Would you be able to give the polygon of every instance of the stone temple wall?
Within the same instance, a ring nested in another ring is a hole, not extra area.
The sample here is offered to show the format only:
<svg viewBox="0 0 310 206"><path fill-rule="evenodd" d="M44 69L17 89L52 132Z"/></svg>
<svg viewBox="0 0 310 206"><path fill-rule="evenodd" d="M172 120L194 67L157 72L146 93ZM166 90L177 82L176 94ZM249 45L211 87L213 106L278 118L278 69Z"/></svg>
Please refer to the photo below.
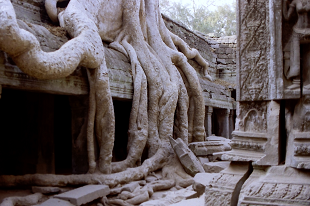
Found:
<svg viewBox="0 0 310 206"><path fill-rule="evenodd" d="M213 179L206 191L205 205L214 205L215 200L217 205L310 205L310 135L309 100L310 88L309 84L310 56L310 43L309 10L309 1L297 0L290 1L268 0L237 0L237 21L238 27L236 59L237 67L237 101L235 129L232 134L232 150L223 155L222 159L231 161L230 167L226 169Z"/></svg>
<svg viewBox="0 0 310 206"><path fill-rule="evenodd" d="M214 79L218 79L226 81L230 86L234 88L236 84L236 52L237 40L236 36L228 36L217 38L206 35L197 31L190 30L183 25L163 15L167 28L173 33L177 35L181 38L191 47L197 49L200 53L210 64L209 69L209 73Z"/></svg>
<svg viewBox="0 0 310 206"><path fill-rule="evenodd" d="M226 36L222 37L218 37L220 38L212 37L208 38L207 40L211 47L213 52L216 54L216 70L217 68L216 78L221 79L233 84L236 84L236 52L237 40L236 36Z"/></svg>

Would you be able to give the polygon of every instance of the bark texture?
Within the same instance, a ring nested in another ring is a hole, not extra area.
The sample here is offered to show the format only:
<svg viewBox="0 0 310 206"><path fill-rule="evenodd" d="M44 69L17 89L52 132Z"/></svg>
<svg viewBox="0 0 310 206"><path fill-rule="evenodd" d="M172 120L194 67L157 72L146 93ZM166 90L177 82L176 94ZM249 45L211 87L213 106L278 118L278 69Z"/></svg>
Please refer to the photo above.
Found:
<svg viewBox="0 0 310 206"><path fill-rule="evenodd" d="M6 176L0 177L1 185L35 184L40 185L74 185L104 183L111 186L143 178L149 173L162 168L169 163L178 161L170 147L169 137L180 137L187 143L194 141L204 141L205 134L204 123L205 109L203 96L196 70L188 63L187 59L194 59L203 67L205 76L211 80L207 72L208 64L195 49L189 48L184 41L170 32L165 26L159 10L159 0L71 0L66 9L58 14L55 0L46 0L47 12L53 21L57 22L68 31L72 39L55 52L47 53L42 51L38 42L32 34L18 27L14 10L9 0L0 0L0 49L8 53L19 67L26 73L37 78L44 79L60 78L71 74L79 64L86 67L90 86L87 134L89 169L90 174L65 176L57 175L28 175L20 177ZM104 49L102 41L108 42L110 47L123 53L130 59L134 85L134 94L129 126L128 156L124 161L111 163L114 140L114 116L112 100L109 87L109 79L104 57ZM148 159L141 164L141 155L146 146L148 150ZM99 157L95 157L94 144L95 138L100 148ZM189 178L179 172L173 179ZM101 174L92 174L97 172Z"/></svg>

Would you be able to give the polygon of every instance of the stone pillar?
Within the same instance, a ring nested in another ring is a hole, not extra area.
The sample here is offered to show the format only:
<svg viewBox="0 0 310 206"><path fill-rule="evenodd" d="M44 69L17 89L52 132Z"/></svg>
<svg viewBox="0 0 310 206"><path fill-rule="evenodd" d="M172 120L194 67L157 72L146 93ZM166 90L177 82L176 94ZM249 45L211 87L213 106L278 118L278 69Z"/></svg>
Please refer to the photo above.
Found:
<svg viewBox="0 0 310 206"><path fill-rule="evenodd" d="M232 133L234 129L234 120L233 122L234 115L234 111L235 110L231 109L229 115L229 139L232 139Z"/></svg>
<svg viewBox="0 0 310 206"><path fill-rule="evenodd" d="M226 109L225 114L225 123L224 128L225 126L224 130L225 132L225 136L228 140L229 139L230 133L230 123L229 119L230 115L230 109Z"/></svg>
<svg viewBox="0 0 310 206"><path fill-rule="evenodd" d="M212 119L213 107L209 106L208 107L208 108L206 112L207 116L207 128L206 126L207 130L207 136L211 136L212 134Z"/></svg>

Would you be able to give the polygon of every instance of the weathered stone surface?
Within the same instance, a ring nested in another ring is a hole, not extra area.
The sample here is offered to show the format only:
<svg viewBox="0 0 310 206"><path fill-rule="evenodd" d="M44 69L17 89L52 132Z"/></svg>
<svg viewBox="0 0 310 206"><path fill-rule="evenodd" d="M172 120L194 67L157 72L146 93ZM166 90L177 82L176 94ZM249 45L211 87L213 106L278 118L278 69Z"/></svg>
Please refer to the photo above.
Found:
<svg viewBox="0 0 310 206"><path fill-rule="evenodd" d="M210 136L206 138L206 141L215 142L220 142L222 145L223 143L223 145L225 149L225 151L227 151L231 150L231 145L230 145L232 141L229 139L223 137L217 136Z"/></svg>
<svg viewBox="0 0 310 206"><path fill-rule="evenodd" d="M215 173L215 177L209 183L206 187L205 194L205 206L214 205L237 205L238 199L238 193L235 193L235 189L238 183L241 186L251 173L250 163L242 162L232 162L229 167L219 173Z"/></svg>
<svg viewBox="0 0 310 206"><path fill-rule="evenodd" d="M232 151L225 153L222 157L223 160L236 161L252 161L259 165L278 165L279 161L279 137L280 133L279 129L280 121L280 104L274 100L270 102L250 102L252 103L245 102L239 103L237 112L236 127L233 133L233 137L231 145Z"/></svg>
<svg viewBox="0 0 310 206"><path fill-rule="evenodd" d="M70 202L75 205L81 205L92 201L101 197L103 197L109 194L110 192L110 190L108 186L104 185L88 185L81 187L55 196L54 197L56 198L66 200Z"/></svg>
<svg viewBox="0 0 310 206"><path fill-rule="evenodd" d="M192 190L193 189L185 188L187 189L183 189L175 191L169 191L164 193L160 199L152 200L140 204L140 206L165 206L180 202L181 201L183 200L197 197L197 192Z"/></svg>
<svg viewBox="0 0 310 206"><path fill-rule="evenodd" d="M213 178L217 176L217 174L213 173L197 173L194 178L194 182L192 186L193 186L194 192L195 190L198 194L198 196L202 195L205 191L206 186L211 182Z"/></svg>
<svg viewBox="0 0 310 206"><path fill-rule="evenodd" d="M216 141L210 142L206 141L204 142L194 142L189 144L188 146L191 150L196 156L203 156L212 155L212 154L217 152L221 152L225 151L224 145L220 142L214 142Z"/></svg>
<svg viewBox="0 0 310 206"><path fill-rule="evenodd" d="M204 157L198 157L198 158L202 165L205 163L211 162L209 160L209 158L205 157Z"/></svg>
<svg viewBox="0 0 310 206"><path fill-rule="evenodd" d="M170 142L181 163L185 171L192 176L193 176L197 173L205 172L200 162L197 158L184 142L183 140L179 138L176 140L175 140L170 137Z"/></svg>
<svg viewBox="0 0 310 206"><path fill-rule="evenodd" d="M60 199L52 198L50 199L49 199L46 201L40 204L34 206L74 206L74 204L72 204L68 201Z"/></svg>
<svg viewBox="0 0 310 206"><path fill-rule="evenodd" d="M284 166L273 166L266 169L261 167L254 168L254 171L249 178L244 184L241 191L238 205L242 206L249 205L310 205L310 174L309 170L300 170Z"/></svg>
<svg viewBox="0 0 310 206"><path fill-rule="evenodd" d="M204 163L203 166L206 173L218 173L223 170L227 168L229 166L230 162L228 161L217 161L219 162L214 162Z"/></svg>

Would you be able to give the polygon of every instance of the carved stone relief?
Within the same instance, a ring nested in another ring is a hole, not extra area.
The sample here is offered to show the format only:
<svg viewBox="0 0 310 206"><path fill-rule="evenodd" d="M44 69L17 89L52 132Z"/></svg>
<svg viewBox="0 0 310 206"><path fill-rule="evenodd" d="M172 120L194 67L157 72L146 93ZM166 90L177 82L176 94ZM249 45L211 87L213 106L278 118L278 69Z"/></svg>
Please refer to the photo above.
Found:
<svg viewBox="0 0 310 206"><path fill-rule="evenodd" d="M309 172L304 171L300 173L298 170L291 168L287 168L284 166L276 166L269 168L255 168L249 179L245 183L241 191L239 198L239 206L254 205L309 205L310 191L310 186L309 181L310 179Z"/></svg>
<svg viewBox="0 0 310 206"><path fill-rule="evenodd" d="M285 77L284 80L284 86L285 98L299 98L303 94L310 94L310 80L308 76L309 61L308 59L310 52L309 46L310 40L310 27L308 23L309 19L309 12L310 0L292 0L294 1L283 0L283 15L284 19L283 24L285 29L283 32L283 41L284 63L284 67L283 72Z"/></svg>
<svg viewBox="0 0 310 206"><path fill-rule="evenodd" d="M222 156L222 159L234 161L252 161L259 165L267 164L270 165L278 165L278 137L279 133L278 129L279 122L280 106L277 102L271 101L273 102L238 102L237 113L236 128L232 135L233 137L231 145L233 150L229 153Z"/></svg>
<svg viewBox="0 0 310 206"><path fill-rule="evenodd" d="M246 101L255 100L263 100L267 99L269 91L268 88L269 80L268 76L269 56L270 48L269 50L270 40L268 23L269 25L269 2L264 0L255 0L251 1L240 1L240 18L240 28L242 32L240 32L240 69L239 73L240 83L240 100Z"/></svg>
<svg viewBox="0 0 310 206"><path fill-rule="evenodd" d="M288 134L288 138L286 162L287 165L293 167L301 169L310 169L310 95L304 95L299 101L296 105L291 119L288 112L287 118L288 124L287 123Z"/></svg>

